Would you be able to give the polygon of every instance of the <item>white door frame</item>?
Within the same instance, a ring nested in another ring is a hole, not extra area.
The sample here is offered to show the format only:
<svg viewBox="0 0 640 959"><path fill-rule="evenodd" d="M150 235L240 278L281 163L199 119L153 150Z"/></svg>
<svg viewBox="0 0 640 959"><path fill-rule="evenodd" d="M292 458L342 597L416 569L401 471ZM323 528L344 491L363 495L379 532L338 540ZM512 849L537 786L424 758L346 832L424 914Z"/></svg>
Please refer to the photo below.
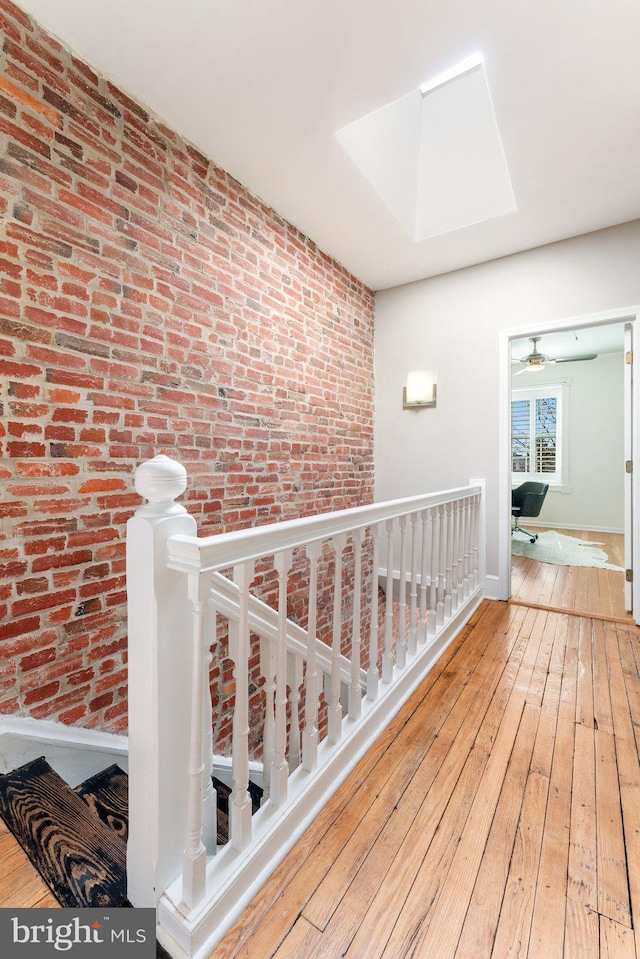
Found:
<svg viewBox="0 0 640 959"><path fill-rule="evenodd" d="M625 361L624 372L624 452L625 464L629 461L633 464L634 446L633 385L634 378L633 363L629 364ZM624 483L624 515L625 519L624 560L625 569L634 569L633 544L637 536L634 530L633 522L635 516L633 500L633 473L629 474L625 472ZM634 343L634 332L632 324L625 324L624 337L624 343L625 355L630 352L633 357ZM625 610L632 610L638 607L634 604L633 583L625 581Z"/></svg>
<svg viewBox="0 0 640 959"><path fill-rule="evenodd" d="M532 323L532 325L500 332L499 422L500 437L499 442L500 457L499 474L499 515L498 524L499 546L499 568L498 599L507 600L511 594L511 465L510 406L512 367L511 345L513 340L555 332L625 322L632 324L632 337L636 373L633 377L632 400L633 444L634 471L632 475L631 512L635 520L634 526L637 531L640 514L640 376L637 365L640 360L640 305L627 308L559 320ZM632 567L634 571L632 594L634 620L640 626L640 534L632 536Z"/></svg>

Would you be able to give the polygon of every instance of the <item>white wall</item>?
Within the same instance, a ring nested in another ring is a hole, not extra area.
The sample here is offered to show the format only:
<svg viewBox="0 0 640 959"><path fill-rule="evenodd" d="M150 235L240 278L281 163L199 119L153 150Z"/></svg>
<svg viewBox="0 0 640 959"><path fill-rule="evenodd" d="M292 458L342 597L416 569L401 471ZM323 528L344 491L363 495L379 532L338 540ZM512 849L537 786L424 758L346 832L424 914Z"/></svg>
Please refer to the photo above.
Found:
<svg viewBox="0 0 640 959"><path fill-rule="evenodd" d="M376 495L379 500L457 486L471 477L487 477L488 575L498 575L498 542L492 535L498 523L499 433L499 331L535 329L535 324L623 308L640 303L640 221L634 222L409 285L379 292L376 298ZM436 369L438 381L438 408L413 411L402 409L402 389L407 371L419 368Z"/></svg>
<svg viewBox="0 0 640 959"><path fill-rule="evenodd" d="M624 353L603 354L593 361L546 366L541 372L519 374L513 378L513 387L526 388L551 383L567 382L568 407L566 449L568 461L568 493L550 490L545 500L540 517L532 523L580 529L596 529L624 532Z"/></svg>

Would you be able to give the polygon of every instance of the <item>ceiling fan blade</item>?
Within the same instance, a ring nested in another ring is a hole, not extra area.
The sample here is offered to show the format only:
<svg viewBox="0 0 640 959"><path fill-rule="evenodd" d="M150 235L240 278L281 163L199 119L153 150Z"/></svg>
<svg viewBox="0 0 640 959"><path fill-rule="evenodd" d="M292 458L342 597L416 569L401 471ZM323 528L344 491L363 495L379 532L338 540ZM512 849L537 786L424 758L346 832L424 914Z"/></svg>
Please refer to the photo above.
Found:
<svg viewBox="0 0 640 959"><path fill-rule="evenodd" d="M555 359L553 362L558 363L574 362L579 361L592 360L597 358L598 354L582 354L584 355L579 355L560 358Z"/></svg>
<svg viewBox="0 0 640 959"><path fill-rule="evenodd" d="M528 368L529 367L525 366L523 368L513 373L514 377L515 375L519 375L522 373L526 372Z"/></svg>

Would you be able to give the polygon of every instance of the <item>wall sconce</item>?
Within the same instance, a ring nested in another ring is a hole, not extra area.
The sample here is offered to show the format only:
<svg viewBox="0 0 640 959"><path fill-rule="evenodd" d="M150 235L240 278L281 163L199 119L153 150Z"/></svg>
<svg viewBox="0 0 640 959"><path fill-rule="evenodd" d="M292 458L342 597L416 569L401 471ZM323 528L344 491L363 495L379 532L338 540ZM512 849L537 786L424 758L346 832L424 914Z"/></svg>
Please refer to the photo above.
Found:
<svg viewBox="0 0 640 959"><path fill-rule="evenodd" d="M437 391L434 371L417 370L408 373L406 385L403 389L403 409L436 407Z"/></svg>

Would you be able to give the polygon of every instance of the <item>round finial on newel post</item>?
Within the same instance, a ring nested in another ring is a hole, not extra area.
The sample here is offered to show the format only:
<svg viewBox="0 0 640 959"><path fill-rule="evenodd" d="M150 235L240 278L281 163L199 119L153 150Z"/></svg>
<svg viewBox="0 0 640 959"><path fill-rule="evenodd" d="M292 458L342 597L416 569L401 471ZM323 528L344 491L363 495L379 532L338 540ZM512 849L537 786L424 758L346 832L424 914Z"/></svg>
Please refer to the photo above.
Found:
<svg viewBox="0 0 640 959"><path fill-rule="evenodd" d="M170 508L181 511L185 508L173 501L185 491L187 483L187 474L185 468L178 462L163 454L159 454L152 459L143 463L135 471L135 488L139 495L148 500L149 506L156 508L161 505L166 509Z"/></svg>

